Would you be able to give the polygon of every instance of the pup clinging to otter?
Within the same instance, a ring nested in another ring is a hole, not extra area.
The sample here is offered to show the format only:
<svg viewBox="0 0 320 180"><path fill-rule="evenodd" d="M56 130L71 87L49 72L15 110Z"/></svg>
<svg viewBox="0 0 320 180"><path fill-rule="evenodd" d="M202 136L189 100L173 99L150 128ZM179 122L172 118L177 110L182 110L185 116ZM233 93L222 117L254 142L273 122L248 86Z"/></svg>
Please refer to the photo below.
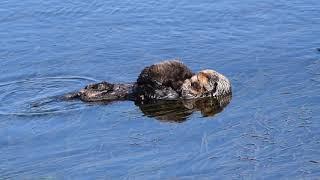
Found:
<svg viewBox="0 0 320 180"><path fill-rule="evenodd" d="M176 60L171 60L152 65L143 69L135 83L121 83L115 84L104 82L89 85L77 92L65 95L66 99L78 98L84 101L103 101L126 100L132 100L138 102L143 102L157 100L168 100L189 99L193 99L207 97L219 97L229 95L231 95L231 85L229 80L221 74L212 70L204 70L195 74L185 65L181 62Z"/></svg>

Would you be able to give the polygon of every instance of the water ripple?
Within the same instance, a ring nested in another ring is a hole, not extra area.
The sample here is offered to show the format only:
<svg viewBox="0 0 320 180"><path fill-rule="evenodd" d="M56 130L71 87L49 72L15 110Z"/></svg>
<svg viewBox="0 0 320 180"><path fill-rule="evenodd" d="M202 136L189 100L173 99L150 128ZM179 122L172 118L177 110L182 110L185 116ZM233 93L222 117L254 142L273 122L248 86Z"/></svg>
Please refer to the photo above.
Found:
<svg viewBox="0 0 320 180"><path fill-rule="evenodd" d="M65 93L78 89L84 85L92 82L96 82L97 80L88 77L74 76L62 76L60 77L51 77L31 78L7 82L0 83L0 101L3 103L0 107L0 115L11 115L24 116L43 115L59 113L66 112L73 110L81 109L85 107L81 102L77 101L63 101L60 97Z"/></svg>

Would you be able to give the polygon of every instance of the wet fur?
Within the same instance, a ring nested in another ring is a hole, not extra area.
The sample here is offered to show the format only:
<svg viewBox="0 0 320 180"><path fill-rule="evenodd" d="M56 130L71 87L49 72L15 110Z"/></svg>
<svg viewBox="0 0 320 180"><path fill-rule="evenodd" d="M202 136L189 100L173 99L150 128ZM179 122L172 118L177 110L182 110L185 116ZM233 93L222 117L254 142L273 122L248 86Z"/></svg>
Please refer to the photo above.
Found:
<svg viewBox="0 0 320 180"><path fill-rule="evenodd" d="M156 64L150 66L143 69L137 80L137 88L136 90L138 99L144 100L147 99L174 99L178 98L181 94L181 87L185 80L191 78L193 75L192 71L185 65L181 62L176 60L166 61Z"/></svg>
<svg viewBox="0 0 320 180"><path fill-rule="evenodd" d="M84 101L103 101L126 100L131 100L139 102L145 102L159 100L193 99L205 97L216 97L231 94L231 85L228 79L218 72L211 70L205 70L201 71L194 75L191 70L181 62L176 60L171 61L166 61L152 65L143 69L138 78L136 83L120 84L115 84L104 82L89 85L77 92L65 95L66 100L67 99L79 98Z"/></svg>
<svg viewBox="0 0 320 180"><path fill-rule="evenodd" d="M216 97L218 96L231 94L231 85L229 81L226 77L219 73L215 71L211 70L203 70L193 76L189 79L186 79L182 86L182 97L186 99L198 98L203 97Z"/></svg>

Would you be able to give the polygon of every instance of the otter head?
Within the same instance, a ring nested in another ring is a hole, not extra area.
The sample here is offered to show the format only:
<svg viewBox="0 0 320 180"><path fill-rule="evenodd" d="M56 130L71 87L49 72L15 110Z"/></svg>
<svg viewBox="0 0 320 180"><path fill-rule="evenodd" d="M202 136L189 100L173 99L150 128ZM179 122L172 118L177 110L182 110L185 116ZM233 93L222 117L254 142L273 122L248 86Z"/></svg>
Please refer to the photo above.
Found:
<svg viewBox="0 0 320 180"><path fill-rule="evenodd" d="M215 97L223 95L230 94L231 92L231 86L230 82L226 77L219 73L215 71L211 70L203 70L193 76L189 79L185 80L182 86L182 97L185 99L190 99L204 97Z"/></svg>

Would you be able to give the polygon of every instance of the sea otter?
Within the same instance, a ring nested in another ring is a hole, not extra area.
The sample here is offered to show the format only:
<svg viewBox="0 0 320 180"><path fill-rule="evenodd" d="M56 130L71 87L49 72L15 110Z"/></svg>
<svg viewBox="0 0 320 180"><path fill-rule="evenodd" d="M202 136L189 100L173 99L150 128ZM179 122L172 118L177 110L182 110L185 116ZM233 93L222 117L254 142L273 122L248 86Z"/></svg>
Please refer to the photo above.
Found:
<svg viewBox="0 0 320 180"><path fill-rule="evenodd" d="M138 102L144 102L158 100L192 99L206 97L216 97L231 94L231 85L229 80L221 74L212 70L207 70L201 71L195 74L185 65L181 62L177 60L170 60L151 65L143 69L136 82L132 83L113 84L108 82L103 82L89 85L77 92L65 95L65 98L70 99L75 98L79 98L84 101L103 101L126 100L132 100Z"/></svg>

